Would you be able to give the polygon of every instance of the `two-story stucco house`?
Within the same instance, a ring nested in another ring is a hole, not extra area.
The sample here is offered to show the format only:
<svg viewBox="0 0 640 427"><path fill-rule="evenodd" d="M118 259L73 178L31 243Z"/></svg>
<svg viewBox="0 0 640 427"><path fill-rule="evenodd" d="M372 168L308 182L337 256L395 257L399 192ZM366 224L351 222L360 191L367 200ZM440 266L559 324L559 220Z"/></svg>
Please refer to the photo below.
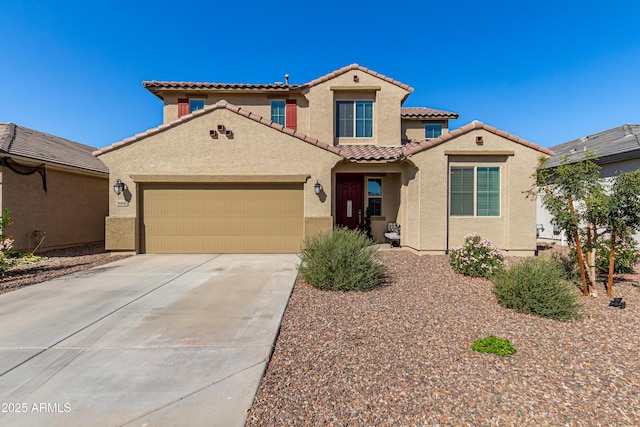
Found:
<svg viewBox="0 0 640 427"><path fill-rule="evenodd" d="M108 250L144 253L253 252L257 253L298 252L305 237L336 226L363 228L368 207L373 236L382 242L389 221L401 224L401 246L423 253L441 254L462 243L466 234L475 231L493 240L497 245L515 255L533 254L536 248L536 203L525 198L539 155L551 155L552 151L476 121L450 132L447 121L459 117L455 113L426 108L403 108L403 104L413 91L411 87L354 63L304 84L239 84L147 81L142 85L164 102L164 124L94 152L109 167L112 186L121 183L122 192L111 194L110 214L106 220L106 245Z"/></svg>

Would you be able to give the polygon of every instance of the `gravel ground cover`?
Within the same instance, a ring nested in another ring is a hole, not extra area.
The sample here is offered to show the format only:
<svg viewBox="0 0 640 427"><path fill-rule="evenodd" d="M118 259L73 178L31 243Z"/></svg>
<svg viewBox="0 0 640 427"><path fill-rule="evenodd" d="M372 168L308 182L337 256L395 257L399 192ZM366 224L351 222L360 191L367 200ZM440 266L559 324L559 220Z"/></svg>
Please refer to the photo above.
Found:
<svg viewBox="0 0 640 427"><path fill-rule="evenodd" d="M274 352L247 420L247 426L431 426L435 425L506 426L546 425L557 426L640 426L640 293L639 274L618 276L614 286L614 297L625 297L626 309L608 307L609 300L600 288L600 297L580 297L585 313L580 321L563 322L516 313L497 304L489 281L461 276L451 271L445 256L417 256L406 251L396 250L380 253L388 272L384 285L369 292L336 293L317 290L301 281L297 282L286 310ZM490 334L509 339L518 351L510 358L471 351L473 341Z"/></svg>
<svg viewBox="0 0 640 427"><path fill-rule="evenodd" d="M125 258L127 256L113 256L104 250L104 244L93 244L81 246L47 251L36 254L48 259L34 264L17 265L6 271L5 276L0 279L0 294L8 292L72 273L84 270Z"/></svg>

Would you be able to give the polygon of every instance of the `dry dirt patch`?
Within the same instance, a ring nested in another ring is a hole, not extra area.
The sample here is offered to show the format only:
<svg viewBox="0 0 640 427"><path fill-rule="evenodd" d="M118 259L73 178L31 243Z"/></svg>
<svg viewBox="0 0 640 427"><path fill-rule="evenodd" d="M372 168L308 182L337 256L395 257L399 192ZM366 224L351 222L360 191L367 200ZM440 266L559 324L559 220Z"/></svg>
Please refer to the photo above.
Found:
<svg viewBox="0 0 640 427"><path fill-rule="evenodd" d="M297 282L285 314L276 347L247 420L247 426L314 425L354 426L493 425L640 425L640 356L640 291L637 278L616 282L613 295L625 297L628 306L625 310L609 307L608 297L580 297L585 307L585 317L579 321L563 322L516 313L497 304L489 281L464 277L454 273L443 256L417 256L404 251L391 251L380 254L389 271L385 285L370 292L337 293L320 291L302 282ZM471 351L472 341L490 334L509 339L518 352L510 358Z"/></svg>
<svg viewBox="0 0 640 427"><path fill-rule="evenodd" d="M113 256L104 250L104 244L94 244L42 252L37 254L48 259L34 264L17 265L6 271L5 276L0 279L0 293L5 293L72 273L88 269L115 261L127 256Z"/></svg>

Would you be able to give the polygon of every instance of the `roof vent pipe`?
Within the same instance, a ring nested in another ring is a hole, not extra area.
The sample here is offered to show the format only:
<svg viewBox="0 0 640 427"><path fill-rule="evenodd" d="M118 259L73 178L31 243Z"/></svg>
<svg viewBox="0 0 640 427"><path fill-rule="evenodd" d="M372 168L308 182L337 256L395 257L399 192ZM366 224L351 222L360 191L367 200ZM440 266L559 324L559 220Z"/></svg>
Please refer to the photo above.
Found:
<svg viewBox="0 0 640 427"><path fill-rule="evenodd" d="M289 74L287 74L289 73L285 74L285 84L288 85L289 85Z"/></svg>

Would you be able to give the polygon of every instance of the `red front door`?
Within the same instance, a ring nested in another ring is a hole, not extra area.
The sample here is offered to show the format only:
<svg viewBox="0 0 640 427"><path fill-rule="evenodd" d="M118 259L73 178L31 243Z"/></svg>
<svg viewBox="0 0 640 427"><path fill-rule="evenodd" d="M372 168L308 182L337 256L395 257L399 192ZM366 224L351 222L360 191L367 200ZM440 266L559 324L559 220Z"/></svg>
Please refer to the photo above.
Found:
<svg viewBox="0 0 640 427"><path fill-rule="evenodd" d="M364 225L364 198L363 194L364 182L364 174L336 174L336 224L339 226L344 226L351 229L362 229Z"/></svg>

